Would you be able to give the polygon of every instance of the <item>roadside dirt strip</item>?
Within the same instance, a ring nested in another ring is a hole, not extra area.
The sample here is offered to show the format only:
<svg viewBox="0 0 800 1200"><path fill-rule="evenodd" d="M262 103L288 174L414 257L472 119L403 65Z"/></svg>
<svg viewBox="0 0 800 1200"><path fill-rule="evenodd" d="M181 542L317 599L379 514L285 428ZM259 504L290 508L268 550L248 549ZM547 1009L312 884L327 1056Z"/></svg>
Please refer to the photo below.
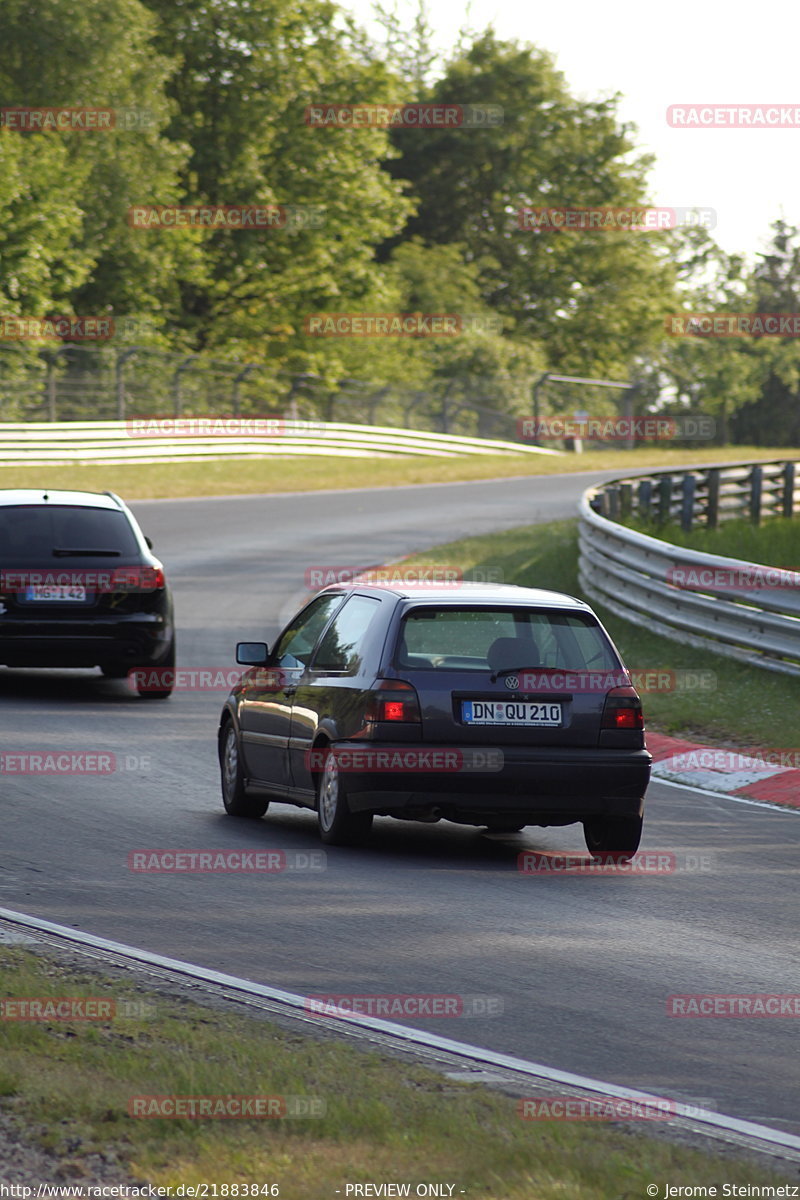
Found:
<svg viewBox="0 0 800 1200"><path fill-rule="evenodd" d="M735 749L709 746L648 731L646 738L647 747L653 756L653 778L730 796L793 808L800 809L800 750L786 750Z"/></svg>

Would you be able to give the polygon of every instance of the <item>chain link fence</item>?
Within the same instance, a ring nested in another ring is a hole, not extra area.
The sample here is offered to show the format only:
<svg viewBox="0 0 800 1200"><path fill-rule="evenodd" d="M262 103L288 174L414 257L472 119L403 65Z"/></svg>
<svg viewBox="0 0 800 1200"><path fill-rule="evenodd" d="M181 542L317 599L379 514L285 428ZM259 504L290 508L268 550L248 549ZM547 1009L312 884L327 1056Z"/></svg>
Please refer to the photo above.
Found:
<svg viewBox="0 0 800 1200"><path fill-rule="evenodd" d="M531 379L527 376L439 378L417 389L397 384L382 384L347 378L331 381L310 373L290 373L266 364L214 359L202 354L176 353L153 347L100 348L73 345L33 352L13 344L0 344L0 422L120 420L136 416L165 415L276 414L297 419L309 418L519 441L518 421L530 414Z"/></svg>

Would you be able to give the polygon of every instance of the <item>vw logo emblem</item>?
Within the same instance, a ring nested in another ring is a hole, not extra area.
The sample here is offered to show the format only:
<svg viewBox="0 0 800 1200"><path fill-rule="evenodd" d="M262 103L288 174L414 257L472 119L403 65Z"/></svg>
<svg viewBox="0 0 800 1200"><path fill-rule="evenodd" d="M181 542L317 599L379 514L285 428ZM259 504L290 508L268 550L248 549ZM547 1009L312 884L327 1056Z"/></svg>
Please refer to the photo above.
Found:
<svg viewBox="0 0 800 1200"><path fill-rule="evenodd" d="M517 690L519 687L519 678L515 675L511 675L505 677L505 686L510 690Z"/></svg>

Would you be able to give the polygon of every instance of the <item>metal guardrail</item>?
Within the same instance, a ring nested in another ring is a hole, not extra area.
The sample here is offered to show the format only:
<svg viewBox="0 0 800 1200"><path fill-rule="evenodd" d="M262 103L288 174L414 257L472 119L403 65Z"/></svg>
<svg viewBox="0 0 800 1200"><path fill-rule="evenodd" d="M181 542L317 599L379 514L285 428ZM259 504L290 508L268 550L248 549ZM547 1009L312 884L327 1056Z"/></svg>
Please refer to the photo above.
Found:
<svg viewBox="0 0 800 1200"><path fill-rule="evenodd" d="M396 457L448 457L494 455L561 455L558 451L513 442L353 424L243 417L239 420L243 431L237 434L237 418L189 417L175 418L130 421L0 424L0 465L37 466L64 463L107 464L202 461L213 458L324 456L357 458ZM226 430L215 435L214 428Z"/></svg>
<svg viewBox="0 0 800 1200"><path fill-rule="evenodd" d="M673 472L665 471L620 480L588 490L581 498L579 576L585 594L617 615L663 636L778 672L800 676L800 573L710 554L670 544L617 523L629 515L654 515L654 497L660 501L660 514L666 519L680 517L685 529L699 516L709 523L746 515L757 521L764 514L791 516L800 509L800 489L795 480L794 461L705 468L683 472L676 485Z"/></svg>

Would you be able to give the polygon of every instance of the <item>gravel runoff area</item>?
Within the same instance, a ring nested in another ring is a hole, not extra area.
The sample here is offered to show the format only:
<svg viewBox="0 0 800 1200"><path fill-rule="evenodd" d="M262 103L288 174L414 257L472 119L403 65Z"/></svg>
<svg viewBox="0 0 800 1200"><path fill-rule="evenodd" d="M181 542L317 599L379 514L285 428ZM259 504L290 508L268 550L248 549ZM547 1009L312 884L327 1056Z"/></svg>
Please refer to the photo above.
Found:
<svg viewBox="0 0 800 1200"><path fill-rule="evenodd" d="M11 1112L0 1110L0 1185L36 1187L46 1185L67 1187L128 1185L141 1188L144 1181L134 1179L121 1168L114 1153L97 1154L78 1159L62 1155L52 1155L34 1145ZM22 1193L18 1191L9 1195L21 1197ZM39 1131L30 1131L34 1136ZM72 1146L73 1151L80 1147Z"/></svg>

